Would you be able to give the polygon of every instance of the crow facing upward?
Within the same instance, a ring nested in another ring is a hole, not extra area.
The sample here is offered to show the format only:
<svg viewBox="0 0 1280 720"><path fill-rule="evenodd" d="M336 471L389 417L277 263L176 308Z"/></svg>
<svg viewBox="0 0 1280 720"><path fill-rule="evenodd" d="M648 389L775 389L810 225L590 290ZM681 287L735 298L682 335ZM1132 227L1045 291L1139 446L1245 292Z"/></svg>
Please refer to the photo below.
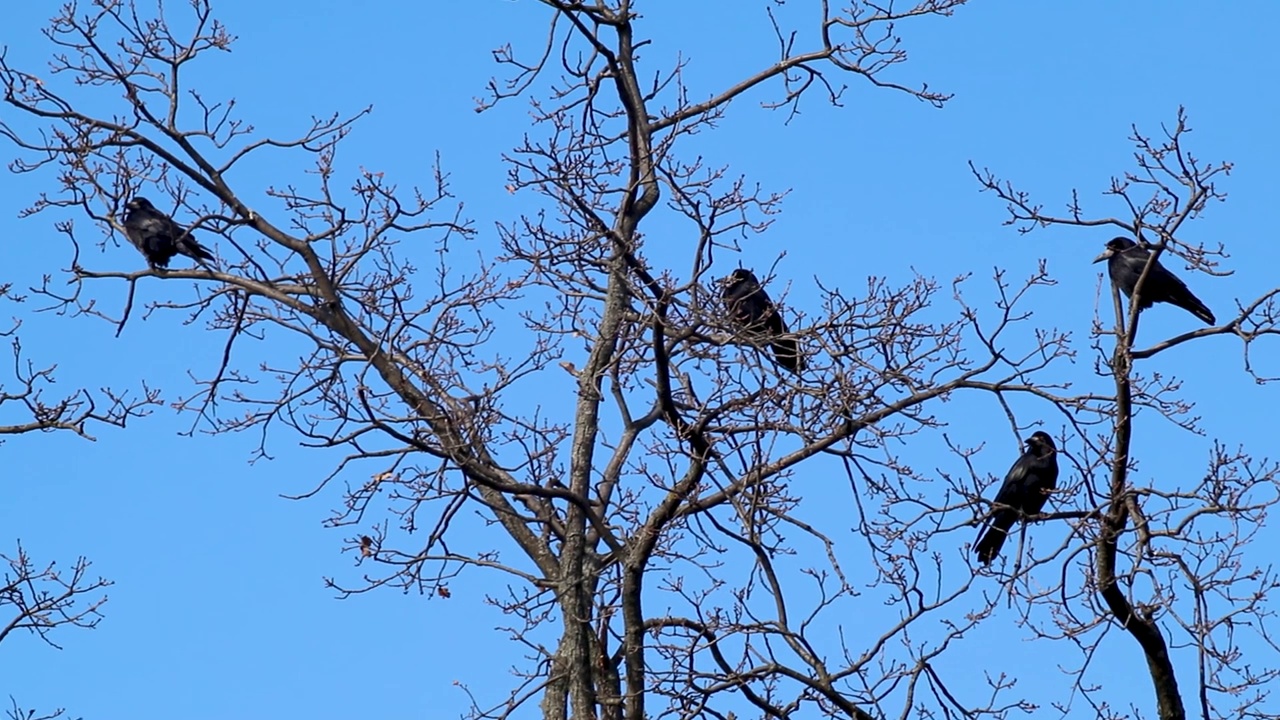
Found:
<svg viewBox="0 0 1280 720"><path fill-rule="evenodd" d="M1048 498L1048 493L1055 488L1059 471L1056 456L1056 448L1050 436L1038 430L1025 441L1026 449L1008 472L994 500L996 507L990 517L985 534L980 530L980 538L973 549L982 565L989 565L999 553L1007 538L1008 533L1018 518L1040 513Z"/></svg>
<svg viewBox="0 0 1280 720"><path fill-rule="evenodd" d="M1152 265L1141 290L1139 301L1139 312L1148 308L1155 302L1169 303L1184 309L1211 326L1217 323L1214 314L1190 291L1184 283L1156 260ZM1109 275L1113 283L1122 293L1131 298L1137 283L1150 256L1150 251L1126 237L1116 237L1108 242L1104 251L1093 260L1094 264L1107 259Z"/></svg>
<svg viewBox="0 0 1280 720"><path fill-rule="evenodd" d="M202 264L214 259L213 255L195 240L191 233L156 208L145 198L138 196L129 201L126 205L128 212L123 221L126 236L144 256L152 268L166 268L173 257L178 254L187 256Z"/></svg>
<svg viewBox="0 0 1280 720"><path fill-rule="evenodd" d="M805 369L804 357L800 354L797 339L787 336L789 331L777 308L761 286L757 278L750 270L739 268L720 281L722 285L722 297L732 322L752 340L769 342L777 364L794 373L799 373Z"/></svg>

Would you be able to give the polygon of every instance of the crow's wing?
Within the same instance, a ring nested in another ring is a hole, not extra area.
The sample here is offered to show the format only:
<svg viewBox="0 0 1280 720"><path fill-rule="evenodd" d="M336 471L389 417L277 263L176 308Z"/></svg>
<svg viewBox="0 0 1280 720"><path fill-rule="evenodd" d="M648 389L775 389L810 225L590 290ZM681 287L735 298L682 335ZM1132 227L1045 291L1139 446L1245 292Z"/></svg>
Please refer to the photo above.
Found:
<svg viewBox="0 0 1280 720"><path fill-rule="evenodd" d="M1143 289L1143 294L1149 296L1152 301L1169 303L1188 311L1208 324L1215 324L1216 320L1212 312L1193 294L1182 280L1157 263L1153 268ZM1149 305L1151 301L1143 299L1143 304Z"/></svg>
<svg viewBox="0 0 1280 720"><path fill-rule="evenodd" d="M1027 493L1027 489L1035 464L1036 458L1033 452L1029 450L1022 454L1009 470L994 500L995 503L1022 509Z"/></svg>
<svg viewBox="0 0 1280 720"><path fill-rule="evenodd" d="M171 227L173 223L163 216L156 217L155 213L140 211L131 214L126 223L126 234L133 243L147 256L168 254L172 256L174 236Z"/></svg>
<svg viewBox="0 0 1280 720"><path fill-rule="evenodd" d="M1156 302L1166 302L1186 310L1211 326L1217 322L1212 312L1192 293L1183 281L1166 268L1157 260L1153 265L1143 286L1138 308L1143 311ZM1116 282L1131 298L1149 256L1148 252L1139 248L1135 248L1123 254L1123 267L1120 271L1123 280Z"/></svg>
<svg viewBox="0 0 1280 720"><path fill-rule="evenodd" d="M782 322L775 309L771 300L758 283L744 281L729 289L725 294L725 299L735 323L748 333L760 335L771 335L781 332Z"/></svg>
<svg viewBox="0 0 1280 720"><path fill-rule="evenodd" d="M1034 515L1041 512L1049 497L1049 492L1056 488L1056 483L1059 471L1055 452L1043 457L1035 457L1027 473L1027 478L1024 484L1025 489L1021 509L1026 515Z"/></svg>

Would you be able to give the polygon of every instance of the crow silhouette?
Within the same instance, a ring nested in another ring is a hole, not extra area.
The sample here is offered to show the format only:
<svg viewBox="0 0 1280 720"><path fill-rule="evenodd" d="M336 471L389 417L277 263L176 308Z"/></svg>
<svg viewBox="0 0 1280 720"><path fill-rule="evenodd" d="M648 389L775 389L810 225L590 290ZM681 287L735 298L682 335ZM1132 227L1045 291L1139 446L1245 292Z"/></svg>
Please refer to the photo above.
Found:
<svg viewBox="0 0 1280 720"><path fill-rule="evenodd" d="M980 538L974 548L980 562L988 566L999 554L1007 538L1008 533L1018 518L1038 514L1046 503L1049 491L1055 488L1059 471L1056 456L1056 448L1049 434L1037 431L1025 441L1026 449L1008 472L994 500L996 506L985 526L985 535L980 528Z"/></svg>
<svg viewBox="0 0 1280 720"><path fill-rule="evenodd" d="M138 196L129 201L126 205L128 212L123 221L126 236L144 256L151 268L167 268L170 261L177 254L188 256L203 265L207 261L212 261L215 257L193 237L191 233L156 208L145 198Z"/></svg>
<svg viewBox="0 0 1280 720"><path fill-rule="evenodd" d="M797 339L789 336L789 331L777 308L761 286L757 278L750 270L739 268L722 280L722 298L729 313L730 320L752 341L770 343L777 365L797 374L805 369L805 361L799 350Z"/></svg>
<svg viewBox="0 0 1280 720"><path fill-rule="evenodd" d="M1216 322L1214 314L1190 291L1184 283L1156 260L1150 269L1141 289L1139 301L1139 312L1148 308L1155 302L1164 302L1183 308L1208 324L1213 326ZM1150 255L1149 250L1124 237L1117 237L1107 242L1105 250L1094 259L1094 264L1107 259L1109 275L1114 285L1131 299L1136 286Z"/></svg>

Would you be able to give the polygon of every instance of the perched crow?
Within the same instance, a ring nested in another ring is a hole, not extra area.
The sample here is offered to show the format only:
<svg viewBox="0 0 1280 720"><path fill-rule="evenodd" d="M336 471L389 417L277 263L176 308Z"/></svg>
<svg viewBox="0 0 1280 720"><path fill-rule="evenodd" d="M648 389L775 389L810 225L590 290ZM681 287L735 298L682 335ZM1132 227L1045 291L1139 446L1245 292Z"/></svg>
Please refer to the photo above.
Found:
<svg viewBox="0 0 1280 720"><path fill-rule="evenodd" d="M1183 282L1169 271L1157 260L1152 265L1140 293L1139 312L1148 308L1155 302L1165 302L1183 308L1210 325L1216 324L1215 316L1187 287ZM1116 237L1108 242L1104 251L1094 259L1094 264L1107 259L1109 276L1122 293L1131 298L1137 283L1150 256L1149 250L1124 237Z"/></svg>
<svg viewBox="0 0 1280 720"><path fill-rule="evenodd" d="M1010 469L994 500L997 506L990 517L985 534L980 530L980 538L974 548L980 562L988 566L999 553L1013 524L1020 517L1038 514L1046 503L1049 491L1055 488L1059 470L1056 458L1056 448L1050 436L1044 432L1036 431L1026 441L1026 450Z"/></svg>
<svg viewBox="0 0 1280 720"><path fill-rule="evenodd" d="M158 210L145 198L138 196L129 201L126 206L128 210L123 223L127 237L142 253L152 268L166 268L173 257L178 254L188 256L203 264L214 259L212 254L195 240L189 232L166 215Z"/></svg>
<svg viewBox="0 0 1280 720"><path fill-rule="evenodd" d="M787 336L789 331L777 308L762 288L757 278L750 270L739 268L722 280L722 297L733 322L752 340L770 342L777 364L794 373L799 373L805 369L804 357L800 354L797 339Z"/></svg>

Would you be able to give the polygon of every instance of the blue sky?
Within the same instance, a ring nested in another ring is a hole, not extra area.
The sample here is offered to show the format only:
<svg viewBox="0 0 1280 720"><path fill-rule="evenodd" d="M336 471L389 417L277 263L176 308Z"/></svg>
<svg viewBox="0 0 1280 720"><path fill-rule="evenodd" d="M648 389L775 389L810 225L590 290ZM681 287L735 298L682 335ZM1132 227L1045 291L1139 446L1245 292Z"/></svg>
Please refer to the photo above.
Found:
<svg viewBox="0 0 1280 720"><path fill-rule="evenodd" d="M1275 285L1280 252L1270 227L1280 149L1274 127L1280 105L1271 85L1280 72L1274 41L1280 7L1269 3L1205 4L1141 2L999 3L977 1L953 17L900 25L910 62L891 71L891 79L956 93L942 111L851 78L842 108L829 107L813 95L795 120L759 109L762 92L741 97L719 129L689 147L771 189L791 191L772 229L745 247L742 264L766 268L785 250L777 274L791 284L787 304L802 309L819 298L814 278L853 290L871 273L902 282L912 269L945 281L970 271L979 297L996 265L1022 278L1044 257L1059 285L1034 305L1041 321L1086 335L1101 266L1089 264L1111 232L1051 229L1022 236L1005 226L1002 202L980 192L965 163L988 167L1060 212L1076 187L1093 215L1124 215L1121 206L1100 194L1112 176L1132 167L1130 125L1154 133L1186 106L1197 156L1236 163L1224 184L1231 197L1190 228L1185 239L1228 244L1230 278L1193 277L1191 287L1218 315ZM480 600L493 581L474 573L455 581L449 601L383 591L338 602L322 578L358 579L351 555L339 553L347 532L320 527L341 496L332 491L302 502L280 497L308 490L329 471L335 456L300 448L281 432L269 444L275 459L249 463L253 437L179 436L192 421L163 408L126 430L96 429L97 443L56 434L11 438L0 447L0 552L11 554L19 537L37 561L68 563L83 553L114 583L98 629L56 633L61 652L23 635L0 644L0 696L92 718L352 717L457 717L469 704L457 681L496 701L516 652L494 628L505 620ZM213 56L189 78L213 97L236 96L241 114L267 133L301 129L313 116L374 106L344 147L342 162L424 185L436 151L479 231L477 247L493 248L495 226L531 209L532 197L508 194L501 156L530 129L523 100L476 115L474 101L495 71L490 51L504 43L532 51L542 43L546 10L530 0L379 4L232 1L217 4L217 14L239 38L232 53ZM187 391L186 367L210 367L222 341L165 315L132 324L119 339L103 322L38 315L6 305L24 319L23 350L38 363L59 363L59 387L136 387L143 378L172 397ZM1264 409L1277 395L1242 373L1238 341L1218 337L1163 355L1156 369L1184 378L1209 436L1196 438L1156 422L1138 441L1143 472L1156 476L1202 466L1213 437L1275 455L1274 425ZM761 3L646 3L639 28L655 41L642 55L649 72L668 67L678 53L691 60L686 81L710 92L771 61L776 50ZM28 287L68 261L63 243L46 218L17 219L41 187L6 172L0 176L0 281ZM8 9L0 38L16 67L40 67L51 50L39 32L49 10L21 2ZM980 408L953 431L967 443L990 442L976 460L984 473L1003 474L1017 442L990 408ZM247 192L286 182L299 170L285 158L236 179ZM1165 335L1189 329L1189 316L1165 305L1144 316L1144 332ZM94 261L112 269L140 267L132 248L110 247ZM1135 647L1108 656L1119 674L1138 660ZM1261 362L1280 375L1280 355L1264 344ZM1091 358L1083 341L1077 371L1088 378ZM1148 687L1118 695L1145 706ZM925 468L946 461L923 453L910 461Z"/></svg>

